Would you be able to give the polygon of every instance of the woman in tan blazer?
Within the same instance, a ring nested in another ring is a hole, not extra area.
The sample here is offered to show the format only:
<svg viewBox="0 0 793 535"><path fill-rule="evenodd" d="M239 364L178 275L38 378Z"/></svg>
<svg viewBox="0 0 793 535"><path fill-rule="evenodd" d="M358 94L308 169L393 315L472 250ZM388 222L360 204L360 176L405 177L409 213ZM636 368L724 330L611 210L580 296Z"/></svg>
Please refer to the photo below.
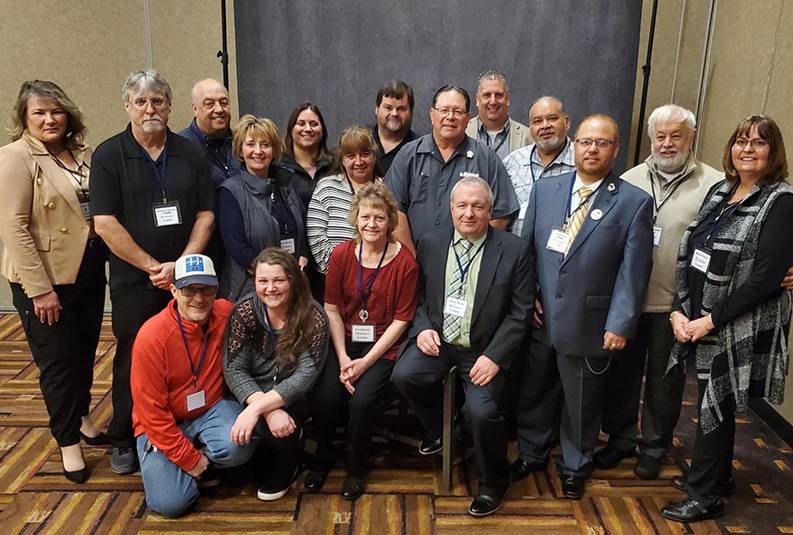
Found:
<svg viewBox="0 0 793 535"><path fill-rule="evenodd" d="M9 281L13 297L34 360L40 371L40 386L50 418L51 431L61 449L65 477L77 483L83 483L88 476L80 445L80 438L90 445L107 444L107 438L96 429L89 416L93 366L101 325L104 304L106 247L92 229L88 188L91 150L82 143L85 129L80 110L55 83L35 80L22 83L12 118L11 144L0 148L0 236L3 244L2 273Z"/></svg>

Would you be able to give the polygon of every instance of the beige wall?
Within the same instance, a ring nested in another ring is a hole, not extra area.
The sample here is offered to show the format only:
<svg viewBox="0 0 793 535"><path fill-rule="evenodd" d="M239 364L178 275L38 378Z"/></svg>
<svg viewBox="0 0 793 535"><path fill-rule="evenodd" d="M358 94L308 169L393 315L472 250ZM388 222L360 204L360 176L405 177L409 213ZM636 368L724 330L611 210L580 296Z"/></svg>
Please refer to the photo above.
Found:
<svg viewBox="0 0 793 535"><path fill-rule="evenodd" d="M0 124L6 126L20 85L24 80L36 78L54 80L82 108L89 131L88 142L93 146L126 127L127 117L121 104L121 86L130 71L152 66L167 78L175 94L169 126L180 131L192 118L190 90L195 81L208 77L222 78L222 69L216 54L221 47L221 23L220 3L216 0L84 0L79 2L16 0L1 0L0 5L0 51L0 73ZM227 1L232 104L236 111L236 81L234 41L233 3ZM0 134L0 146L8 141L7 136Z"/></svg>

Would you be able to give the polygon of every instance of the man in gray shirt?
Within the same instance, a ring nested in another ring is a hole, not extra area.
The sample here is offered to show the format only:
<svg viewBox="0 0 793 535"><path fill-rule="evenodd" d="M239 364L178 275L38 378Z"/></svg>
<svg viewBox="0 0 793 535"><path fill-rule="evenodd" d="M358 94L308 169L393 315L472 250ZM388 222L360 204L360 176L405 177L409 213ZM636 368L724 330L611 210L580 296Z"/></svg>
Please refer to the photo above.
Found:
<svg viewBox="0 0 793 535"><path fill-rule="evenodd" d="M518 210L519 206L510 179L502 162L494 152L482 144L466 136L465 127L469 118L470 97L464 89L451 85L444 85L434 95L430 112L432 132L404 146L397 155L384 179L396 197L399 209L399 224L395 232L397 238L415 252L415 244L426 232L437 229L448 229L451 233L452 225L448 200L452 188L462 177L473 174L483 178L490 185L495 198L490 225L504 230Z"/></svg>

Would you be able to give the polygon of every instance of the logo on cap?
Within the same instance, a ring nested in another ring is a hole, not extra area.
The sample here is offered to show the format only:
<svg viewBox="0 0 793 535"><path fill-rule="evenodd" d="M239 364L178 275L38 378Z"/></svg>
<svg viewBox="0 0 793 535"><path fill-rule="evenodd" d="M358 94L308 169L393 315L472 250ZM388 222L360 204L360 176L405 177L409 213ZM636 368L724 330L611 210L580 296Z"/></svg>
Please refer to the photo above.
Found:
<svg viewBox="0 0 793 535"><path fill-rule="evenodd" d="M198 256L189 256L185 258L185 273L198 272L204 272L204 261L202 257Z"/></svg>

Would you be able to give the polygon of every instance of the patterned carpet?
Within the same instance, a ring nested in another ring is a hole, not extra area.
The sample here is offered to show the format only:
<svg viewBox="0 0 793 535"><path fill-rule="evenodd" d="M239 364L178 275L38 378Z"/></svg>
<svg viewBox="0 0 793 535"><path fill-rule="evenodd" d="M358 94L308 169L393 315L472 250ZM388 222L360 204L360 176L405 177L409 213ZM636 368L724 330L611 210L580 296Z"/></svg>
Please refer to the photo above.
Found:
<svg viewBox="0 0 793 535"><path fill-rule="evenodd" d="M640 534L722 533L793 534L793 456L790 449L752 413L739 420L735 467L738 492L728 500L728 515L716 521L685 525L665 521L659 513L661 506L684 495L670 486L669 479L681 471L670 459L664 466L659 481L640 481L631 473L635 460L626 460L615 470L595 472L587 488L586 498L577 502L560 499L560 484L554 468L513 485L504 508L494 516L475 521L465 513L476 484L475 468L469 457L455 464L454 485L451 496L439 496L440 458L423 458L414 454L415 449L394 441L378 440L367 494L352 505L337 495L344 474L334 469L321 494L305 494L294 488L282 501L263 503L255 498L255 484L239 482L240 473L229 475L229 481L211 493L201 497L194 511L180 520L167 520L146 509L139 475L119 476L111 473L109 449L84 447L91 477L84 486L73 485L62 476L58 449L47 428L47 417L38 387L38 372L31 359L16 315L0 315L0 534L203 533L392 534L415 535L434 534L533 533ZM111 414L110 389L114 340L107 320L97 354L92 415L104 428ZM685 460L694 429L695 408L687 401L675 441L674 458ZM413 425L392 415L384 418L384 427L411 435ZM690 380L686 399L693 399L695 385Z"/></svg>

